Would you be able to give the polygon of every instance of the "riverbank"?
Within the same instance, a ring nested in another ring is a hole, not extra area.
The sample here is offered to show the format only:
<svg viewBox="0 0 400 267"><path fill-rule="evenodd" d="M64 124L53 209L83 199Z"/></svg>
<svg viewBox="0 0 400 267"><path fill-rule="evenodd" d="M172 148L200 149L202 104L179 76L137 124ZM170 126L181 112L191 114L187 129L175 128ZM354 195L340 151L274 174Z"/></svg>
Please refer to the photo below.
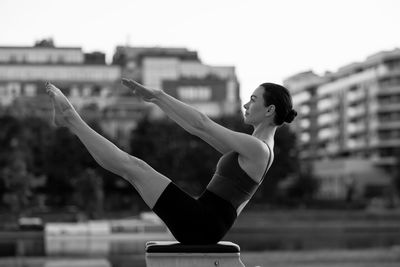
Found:
<svg viewBox="0 0 400 267"><path fill-rule="evenodd" d="M400 224L400 210L330 210L319 210L297 209L289 210L252 210L244 211L238 218L234 226L239 227L268 227L272 225L293 225L318 223L327 224L343 224L347 223L356 224L378 224Z"/></svg>
<svg viewBox="0 0 400 267"><path fill-rule="evenodd" d="M246 267L318 267L396 267L400 265L400 247L394 247L389 249L346 250L326 250L304 251L284 251L262 252L241 252L241 258ZM131 255L118 258L70 258L66 257L60 258L33 257L13 258L0 258L0 266L5 267L15 267L19 266L32 267L42 267L51 262L55 263L68 262L70 267L93 266L99 267L101 263L101 266L113 266L126 267L130 266L141 267L145 267L145 260L144 255Z"/></svg>
<svg viewBox="0 0 400 267"><path fill-rule="evenodd" d="M400 247L394 247L387 249L377 249L355 250L325 250L303 251L284 251L262 252L245 252L241 253L241 258L245 266L273 267L354 267L358 266L367 267L394 267L400 266Z"/></svg>
<svg viewBox="0 0 400 267"><path fill-rule="evenodd" d="M258 208L256 209L245 209L238 218L233 227L240 228L259 228L268 227L276 225L294 225L327 224L335 225L342 224L394 224L400 224L400 209L354 210L322 210L300 209L276 209ZM40 218L44 223L55 222L77 222L76 215L71 215L71 213L54 212L46 213L30 214L29 217L33 217ZM0 230L13 230L18 229L18 216L14 214L0 213ZM99 218L96 220L109 221L120 221L127 220L127 221L140 219L140 214L130 215L126 213L105 214L104 218Z"/></svg>

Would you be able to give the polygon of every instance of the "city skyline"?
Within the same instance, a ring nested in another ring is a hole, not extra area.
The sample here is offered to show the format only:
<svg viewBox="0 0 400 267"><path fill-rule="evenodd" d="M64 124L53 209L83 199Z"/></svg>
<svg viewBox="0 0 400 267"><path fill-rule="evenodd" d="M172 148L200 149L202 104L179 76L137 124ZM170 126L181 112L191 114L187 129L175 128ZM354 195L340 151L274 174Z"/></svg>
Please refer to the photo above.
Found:
<svg viewBox="0 0 400 267"><path fill-rule="evenodd" d="M166 2L158 1L127 1L123 0L109 1L48 1L4 0L0 4L3 14L0 18L2 30L1 46L32 46L38 39L53 38L56 46L81 46L85 52L99 51L106 53L109 63L117 45L184 47L198 51L200 56L208 65L234 65L241 85L241 97L244 102L257 85L265 81L282 83L284 79L296 73L308 70L321 74L327 71L335 71L340 67L356 61L363 61L367 56L383 50L391 50L400 46L400 38L396 34L396 26L400 24L400 18L396 13L400 6L400 2L388 0L348 1L252 1L251 4L237 1L201 1L188 5L187 1L174 0Z"/></svg>

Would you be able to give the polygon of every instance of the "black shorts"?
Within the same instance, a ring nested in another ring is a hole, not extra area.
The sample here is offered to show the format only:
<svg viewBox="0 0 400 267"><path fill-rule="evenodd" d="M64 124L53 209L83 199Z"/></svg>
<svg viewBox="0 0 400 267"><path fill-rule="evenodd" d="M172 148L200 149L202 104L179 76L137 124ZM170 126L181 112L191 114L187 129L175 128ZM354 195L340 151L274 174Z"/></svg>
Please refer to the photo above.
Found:
<svg viewBox="0 0 400 267"><path fill-rule="evenodd" d="M234 207L227 201L207 190L206 189L198 199L194 198L179 188L171 182L163 192L153 208L153 211L162 219L178 242L185 244L214 244L218 242L222 239L233 224L237 216Z"/></svg>

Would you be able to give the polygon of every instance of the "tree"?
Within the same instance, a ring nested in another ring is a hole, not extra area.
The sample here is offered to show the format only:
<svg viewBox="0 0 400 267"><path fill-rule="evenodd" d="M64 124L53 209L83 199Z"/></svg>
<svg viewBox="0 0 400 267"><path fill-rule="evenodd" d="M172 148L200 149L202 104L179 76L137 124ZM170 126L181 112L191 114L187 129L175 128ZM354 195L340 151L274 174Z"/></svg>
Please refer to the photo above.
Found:
<svg viewBox="0 0 400 267"><path fill-rule="evenodd" d="M0 138L0 202L7 193L8 199L15 198L22 203L27 202L17 195L23 192L32 192L33 199L42 194L46 195L48 204L52 206L62 206L71 204L73 200L72 196L76 189L75 179L82 174L82 170L91 169L95 170L99 177L105 177L106 187L112 190L116 180L114 175L100 167L77 137L72 134L65 128L52 128L48 121L34 117L18 118L10 116L0 116L0 123L1 127ZM104 135L100 126L96 121L90 121L90 126L100 134ZM29 201L28 205L33 205L37 201ZM33 178L34 184L31 184ZM14 206L23 206L19 204Z"/></svg>
<svg viewBox="0 0 400 267"><path fill-rule="evenodd" d="M0 123L1 127L0 136L0 169L6 167L10 162L9 155L20 143L22 126L20 121L16 118L9 116L0 117Z"/></svg>
<svg viewBox="0 0 400 267"><path fill-rule="evenodd" d="M52 38L48 38L46 39L42 39L38 41L36 41L34 46L36 47L40 47L53 48L55 47L54 42Z"/></svg>
<svg viewBox="0 0 400 267"><path fill-rule="evenodd" d="M307 172L309 173L299 173L299 175L295 177L292 183L289 187L288 189L288 193L287 197L298 201L301 202L312 200L316 193L319 187L319 180L313 176L311 172Z"/></svg>
<svg viewBox="0 0 400 267"><path fill-rule="evenodd" d="M100 216L103 214L104 206L104 201L103 180L101 176L97 173L95 169L87 168L75 178L73 184L75 189L74 192L74 198L76 205L86 212L91 218L95 218Z"/></svg>
<svg viewBox="0 0 400 267"><path fill-rule="evenodd" d="M11 160L10 164L2 169L0 173L1 178L5 185L5 196L9 196L6 199L7 204L11 207L12 212L18 213L28 206L28 200L32 193L32 181L35 177L27 171L26 165L22 157L17 154L10 156Z"/></svg>
<svg viewBox="0 0 400 267"><path fill-rule="evenodd" d="M45 166L48 159L46 157L46 150L52 137L53 131L48 122L41 118L35 117L29 117L20 119L20 123L24 126L22 128L21 141L26 149L25 150L26 161L28 170L37 176L45 174Z"/></svg>
<svg viewBox="0 0 400 267"><path fill-rule="evenodd" d="M72 202L71 195L73 194L75 186L74 187L73 178L79 176L83 170L88 168L95 169L99 169L101 168L95 161L78 137L74 135L66 128L56 128L53 133L45 153L46 162L45 171L48 177L48 181L46 187L47 194L51 199L51 203L56 206L61 206L68 205ZM92 127L97 130L99 134L103 134L99 128L92 123Z"/></svg>
<svg viewBox="0 0 400 267"><path fill-rule="evenodd" d="M202 140L189 134L169 119L156 121L152 121L145 119L139 123L137 128L133 132L131 138L131 148L132 154L142 159L181 186L187 191L192 194L198 194L202 192L214 173L217 161L221 155ZM275 160L257 194L257 201L273 200L277 194L276 190L278 183L286 178L290 174L295 172L298 165L295 147L295 137L288 127L284 126L279 128L275 140ZM249 133L253 132L251 128L243 124L243 120L238 116L221 117L216 122L229 128L234 130Z"/></svg>
<svg viewBox="0 0 400 267"><path fill-rule="evenodd" d="M394 173L394 183L395 191L397 191L397 194L400 198L400 148L399 148L397 149L396 150L396 155L395 153L396 159L395 158L396 162Z"/></svg>
<svg viewBox="0 0 400 267"><path fill-rule="evenodd" d="M264 201L275 202L277 197L280 193L277 189L279 183L283 181L292 174L297 173L299 164L298 165L298 160L296 146L296 138L294 133L290 129L288 125L283 125L277 129L275 136L274 161L267 174L263 183L260 187L257 193L257 199Z"/></svg>
<svg viewBox="0 0 400 267"><path fill-rule="evenodd" d="M161 173L165 175L181 186L185 190L194 195L199 194L211 178L215 168L215 164L218 159L218 152L198 138L191 135L170 120L162 120L152 121L145 119L139 123L137 128L133 132L131 138L131 147L132 155L136 156L142 159Z"/></svg>
<svg viewBox="0 0 400 267"><path fill-rule="evenodd" d="M27 206L29 197L32 191L32 181L35 177L31 172L30 165L32 157L31 152L26 141L26 136L28 132L23 126L24 121L10 116L4 116L0 118L0 125L2 125L2 130L0 133L0 147L2 148L0 151L0 178L2 186L2 191L0 200L6 198L5 201L11 207L14 212L18 212L22 209Z"/></svg>

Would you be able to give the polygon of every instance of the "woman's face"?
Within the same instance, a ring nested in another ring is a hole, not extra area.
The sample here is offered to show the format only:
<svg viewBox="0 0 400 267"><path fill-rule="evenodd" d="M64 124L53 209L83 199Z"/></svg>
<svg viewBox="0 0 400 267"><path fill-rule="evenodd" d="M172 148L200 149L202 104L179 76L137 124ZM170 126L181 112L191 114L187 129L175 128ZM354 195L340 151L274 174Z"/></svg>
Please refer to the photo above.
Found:
<svg viewBox="0 0 400 267"><path fill-rule="evenodd" d="M271 110L273 111L275 107L271 105L267 107L264 104L264 97L263 99L264 88L261 86L257 87L251 96L249 102L248 102L243 106L245 110L244 117L244 122L247 124L255 126L259 124L264 121L268 116L269 118L271 114Z"/></svg>

